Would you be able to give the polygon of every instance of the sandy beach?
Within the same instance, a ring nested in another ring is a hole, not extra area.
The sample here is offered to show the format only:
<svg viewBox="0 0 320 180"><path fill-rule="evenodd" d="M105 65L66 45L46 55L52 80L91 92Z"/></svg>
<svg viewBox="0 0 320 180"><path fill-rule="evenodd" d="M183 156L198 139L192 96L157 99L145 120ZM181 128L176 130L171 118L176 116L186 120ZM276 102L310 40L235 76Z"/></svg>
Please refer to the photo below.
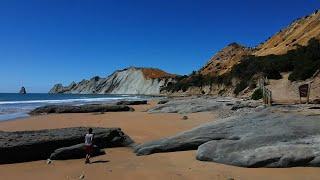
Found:
<svg viewBox="0 0 320 180"><path fill-rule="evenodd" d="M0 60L0 180L206 180L320 180L320 1L220 1L118 1L80 0L76 1L38 0L0 1Z"/></svg>
<svg viewBox="0 0 320 180"><path fill-rule="evenodd" d="M231 178L236 179L319 179L320 168L282 168L278 169L274 168L242 168L209 162L202 162L195 159L195 151L190 151L154 154L147 156L136 156L130 148L111 148L106 150L106 155L99 156L92 159L93 163L85 166L83 159L75 160L55 161L48 165L45 160L22 163L4 165L0 165L0 169L1 179L43 179L51 180L58 179L79 179L80 175L84 175L84 179L227 179ZM132 106L137 110L134 112L116 112L101 114L97 113L77 114L59 114L35 116L24 119L2 122L0 124L0 131L7 131L33 130L83 126L86 127L119 127L133 139L138 143L141 143L173 135L179 132L190 129L200 124L215 120L216 116L214 113L207 112L188 114L189 120L182 120L183 115L174 113L162 113L150 114L145 111L153 106L157 103L153 101L146 105Z"/></svg>

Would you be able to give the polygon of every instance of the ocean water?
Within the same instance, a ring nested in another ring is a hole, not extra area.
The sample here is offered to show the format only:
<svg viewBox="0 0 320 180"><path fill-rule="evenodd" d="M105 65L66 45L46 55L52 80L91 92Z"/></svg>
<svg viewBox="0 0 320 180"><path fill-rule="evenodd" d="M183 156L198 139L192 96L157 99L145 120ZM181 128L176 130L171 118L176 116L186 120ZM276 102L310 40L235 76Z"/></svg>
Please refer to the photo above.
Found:
<svg viewBox="0 0 320 180"><path fill-rule="evenodd" d="M38 107L46 105L61 104L74 105L78 105L96 103L111 103L116 101L125 100L138 100L147 99L147 96L123 95L95 95L73 94L57 94L35 93L26 94L10 93L0 93L0 121L9 120L25 117L29 117L28 112Z"/></svg>

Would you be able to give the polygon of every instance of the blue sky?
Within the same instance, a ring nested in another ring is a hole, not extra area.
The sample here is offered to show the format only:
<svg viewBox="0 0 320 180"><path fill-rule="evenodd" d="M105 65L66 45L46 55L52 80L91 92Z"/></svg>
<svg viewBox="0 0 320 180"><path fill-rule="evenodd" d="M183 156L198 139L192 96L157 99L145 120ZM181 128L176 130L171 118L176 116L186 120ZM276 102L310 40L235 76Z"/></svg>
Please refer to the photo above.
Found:
<svg viewBox="0 0 320 180"><path fill-rule="evenodd" d="M237 42L249 46L254 46L263 41L297 18L311 13L316 9L320 8L320 0L314 0L225 0L221 1L205 0L90 0L0 0L0 92L17 92L22 84L31 92L47 92L53 84L60 82L67 85L73 80L77 81L97 75L104 77L116 70L130 66L156 67L172 73L185 74L198 69L216 52L231 42Z"/></svg>

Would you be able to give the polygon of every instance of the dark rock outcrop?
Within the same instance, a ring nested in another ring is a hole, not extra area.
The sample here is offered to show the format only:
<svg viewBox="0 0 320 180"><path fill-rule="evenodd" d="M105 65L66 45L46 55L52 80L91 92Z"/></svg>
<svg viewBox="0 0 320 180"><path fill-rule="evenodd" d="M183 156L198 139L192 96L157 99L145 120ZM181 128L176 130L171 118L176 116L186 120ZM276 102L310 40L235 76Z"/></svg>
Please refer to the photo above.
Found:
<svg viewBox="0 0 320 180"><path fill-rule="evenodd" d="M311 112L304 111L305 114L301 114L301 108L298 106L278 106L256 111L249 114L241 114L206 124L185 132L180 133L175 136L162 139L136 146L135 151L138 155L146 155L154 153L175 151L192 150L197 149L196 159L203 161L208 161L244 167L282 167L305 166L320 166L320 113L315 110Z"/></svg>
<svg viewBox="0 0 320 180"><path fill-rule="evenodd" d="M50 159L53 160L61 160L72 159L76 159L85 158L86 154L85 149L85 145L83 144L79 144L71 146L60 148L55 150L50 156ZM105 154L105 152L101 149L98 146L94 145L93 150L91 156L96 156Z"/></svg>
<svg viewBox="0 0 320 180"><path fill-rule="evenodd" d="M25 87L22 86L19 92L21 94L26 94L27 93Z"/></svg>
<svg viewBox="0 0 320 180"><path fill-rule="evenodd" d="M31 111L29 114L34 115L44 114L57 113L81 113L100 112L115 112L130 111L134 111L134 109L128 106L122 105L113 105L95 104L89 104L85 105L78 106L66 105L49 105L37 108Z"/></svg>
<svg viewBox="0 0 320 180"><path fill-rule="evenodd" d="M320 99L315 99L310 103L315 104L320 104Z"/></svg>
<svg viewBox="0 0 320 180"><path fill-rule="evenodd" d="M65 87L61 84L55 84L49 92L49 94L52 94L57 92L62 93L68 92L72 90L77 84L74 82L73 81L70 85Z"/></svg>
<svg viewBox="0 0 320 180"><path fill-rule="evenodd" d="M41 160L49 158L52 153L59 148L68 147L75 145L80 144L84 142L84 136L86 133L88 128L80 127L76 127L74 128L53 129L49 130L29 131L7 132L0 132L0 164L23 162L37 160ZM95 135L94 144L100 148L113 147L130 146L133 142L133 140L118 128L92 128Z"/></svg>
<svg viewBox="0 0 320 180"><path fill-rule="evenodd" d="M143 100L141 101L122 101L115 103L118 105L142 105L147 104L147 100Z"/></svg>
<svg viewBox="0 0 320 180"><path fill-rule="evenodd" d="M169 102L169 100L161 100L157 103L160 104L165 104Z"/></svg>

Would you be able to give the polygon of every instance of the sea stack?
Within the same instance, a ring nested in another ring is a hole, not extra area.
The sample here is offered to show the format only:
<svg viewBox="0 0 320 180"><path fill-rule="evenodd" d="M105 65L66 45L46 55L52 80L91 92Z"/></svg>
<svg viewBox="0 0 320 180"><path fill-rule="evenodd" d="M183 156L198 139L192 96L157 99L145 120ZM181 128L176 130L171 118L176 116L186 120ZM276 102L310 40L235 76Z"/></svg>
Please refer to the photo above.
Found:
<svg viewBox="0 0 320 180"><path fill-rule="evenodd" d="M25 87L22 86L19 92L21 94L26 94L26 90Z"/></svg>

